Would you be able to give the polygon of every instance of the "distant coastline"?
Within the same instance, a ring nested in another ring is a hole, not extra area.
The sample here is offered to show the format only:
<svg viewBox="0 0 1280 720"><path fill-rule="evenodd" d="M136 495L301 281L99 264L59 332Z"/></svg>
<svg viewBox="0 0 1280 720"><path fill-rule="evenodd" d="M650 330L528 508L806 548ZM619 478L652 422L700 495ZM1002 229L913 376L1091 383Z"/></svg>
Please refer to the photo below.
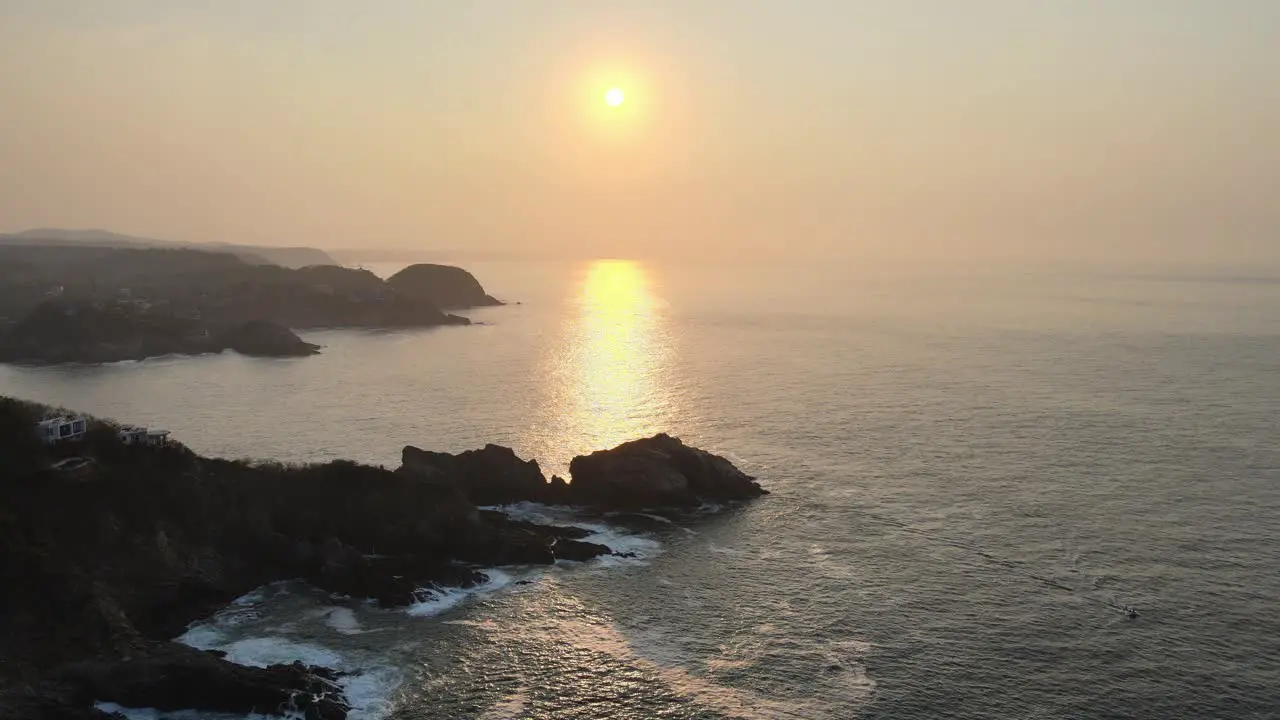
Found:
<svg viewBox="0 0 1280 720"><path fill-rule="evenodd" d="M14 233L0 234L0 245L45 247L68 246L127 248L153 248L188 249L231 254L248 263L261 265L272 264L284 267L297 268L313 265L332 265L337 263L328 253L312 247L280 247L211 242L188 242L138 237L98 229L74 230L51 228L38 228Z"/></svg>
<svg viewBox="0 0 1280 720"><path fill-rule="evenodd" d="M385 280L368 271L325 264L291 267L245 259L235 252L189 247L93 244L94 235L66 242L29 237L17 242L0 241L0 362L48 363L109 362L175 354L199 354L229 350L257 356L307 356L321 349L298 338L292 330L312 328L425 328L471 324L469 319L448 311L501 304L464 268L419 263Z"/></svg>

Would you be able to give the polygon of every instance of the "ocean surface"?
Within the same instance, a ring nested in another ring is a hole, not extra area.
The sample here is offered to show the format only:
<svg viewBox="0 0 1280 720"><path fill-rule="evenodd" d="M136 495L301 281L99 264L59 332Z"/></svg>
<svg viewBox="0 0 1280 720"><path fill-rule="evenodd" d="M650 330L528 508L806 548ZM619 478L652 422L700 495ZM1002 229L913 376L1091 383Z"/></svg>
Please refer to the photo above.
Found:
<svg viewBox="0 0 1280 720"><path fill-rule="evenodd" d="M735 265L670 265L601 261L581 263L469 263L491 293L522 304L470 312L478 326L421 331L305 333L324 354L299 360L254 360L231 354L96 366L0 367L0 392L169 430L203 454L305 461L348 458L395 467L404 444L452 452L500 442L562 475L572 455L664 430L733 459L774 493L748 506L704 509L692 517L621 522L531 505L512 509L523 516L590 525L602 540L638 555L548 568L499 568L484 587L441 594L406 611L381 611L286 584L261 589L182 637L194 646L226 648L237 661L253 664L299 659L342 667L358 719L533 719L1280 718L1280 274L1020 272Z"/></svg>

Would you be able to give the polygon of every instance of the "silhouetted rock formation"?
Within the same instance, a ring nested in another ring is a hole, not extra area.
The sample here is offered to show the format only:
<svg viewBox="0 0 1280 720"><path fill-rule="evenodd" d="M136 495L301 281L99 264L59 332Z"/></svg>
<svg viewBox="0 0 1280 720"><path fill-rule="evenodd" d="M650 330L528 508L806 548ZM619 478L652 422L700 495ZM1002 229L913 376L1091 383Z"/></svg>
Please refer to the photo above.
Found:
<svg viewBox="0 0 1280 720"><path fill-rule="evenodd" d="M477 279L463 268L434 264L417 264L408 267L388 279L387 283L398 291L429 302L441 308L463 308L502 305L502 303L486 293Z"/></svg>
<svg viewBox="0 0 1280 720"><path fill-rule="evenodd" d="M410 446L403 449L400 472L451 484L470 500L481 505L499 505L525 501L583 506L613 510L630 510L667 507L695 507L705 502L721 502L751 499L768 493L756 481L724 458L684 444L681 440L661 433L653 437L632 441L611 449L576 457L570 463L571 483L555 477L548 483L535 461L520 460L511 449L493 445L455 455L426 451Z"/></svg>
<svg viewBox="0 0 1280 720"><path fill-rule="evenodd" d="M541 501L550 500L546 479L535 460L522 460L509 448L488 443L482 450L466 451L457 455L422 450L412 446L405 447L402 452L402 472L441 482L447 482L458 488L472 502L481 506L500 505L532 500Z"/></svg>
<svg viewBox="0 0 1280 720"><path fill-rule="evenodd" d="M685 445L678 439L665 434L659 434L654 437L627 442L615 448L576 457L570 462L571 492L582 504L624 509L638 509L663 506L680 507L696 506L702 503L752 499L767 494L752 477L745 474L725 458Z"/></svg>

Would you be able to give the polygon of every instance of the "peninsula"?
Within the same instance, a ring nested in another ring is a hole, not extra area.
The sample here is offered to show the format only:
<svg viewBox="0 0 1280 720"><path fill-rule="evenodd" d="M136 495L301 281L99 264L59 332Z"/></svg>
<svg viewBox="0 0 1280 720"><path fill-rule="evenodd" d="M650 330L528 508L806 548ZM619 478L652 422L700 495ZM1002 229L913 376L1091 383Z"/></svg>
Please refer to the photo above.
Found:
<svg viewBox="0 0 1280 720"><path fill-rule="evenodd" d="M484 582L484 567L586 560L613 553L609 547L584 541L589 531L513 520L501 512L479 509L477 501L544 500L548 491L572 504L631 509L751 499L766 492L728 461L662 435L573 460L571 482L547 482L537 463L496 445L455 455L406 448L404 465L395 471L343 461L306 465L238 462L202 457L162 435L12 399L0 400L0 583L7 591L0 595L0 716L11 720L108 718L97 702L136 708L275 714L292 707L311 720L342 720L349 710L333 670L297 664L250 669L170 640L236 598L269 582L297 578L323 590L396 608L444 588Z"/></svg>
<svg viewBox="0 0 1280 720"><path fill-rule="evenodd" d="M106 362L172 354L198 354L232 349L250 355L295 356L314 354L319 348L298 338L291 330L326 327L389 328L423 328L471 324L469 319L443 310L498 304L465 269L446 266L412 266L388 282L365 270L326 265L293 268L250 262L232 253L184 249L0 243L0 362Z"/></svg>

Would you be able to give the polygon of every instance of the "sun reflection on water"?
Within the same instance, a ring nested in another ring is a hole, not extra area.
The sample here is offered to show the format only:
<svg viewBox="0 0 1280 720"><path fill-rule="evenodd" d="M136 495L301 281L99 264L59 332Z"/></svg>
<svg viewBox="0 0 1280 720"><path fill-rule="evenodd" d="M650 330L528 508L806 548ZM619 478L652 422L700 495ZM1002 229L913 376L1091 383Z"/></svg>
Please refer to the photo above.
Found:
<svg viewBox="0 0 1280 720"><path fill-rule="evenodd" d="M662 312L663 305L644 266L632 261L602 260L591 263L579 284L558 350L552 358L549 413L539 434L540 457L548 472L565 473L570 457L664 430L675 405L669 375L671 344Z"/></svg>

